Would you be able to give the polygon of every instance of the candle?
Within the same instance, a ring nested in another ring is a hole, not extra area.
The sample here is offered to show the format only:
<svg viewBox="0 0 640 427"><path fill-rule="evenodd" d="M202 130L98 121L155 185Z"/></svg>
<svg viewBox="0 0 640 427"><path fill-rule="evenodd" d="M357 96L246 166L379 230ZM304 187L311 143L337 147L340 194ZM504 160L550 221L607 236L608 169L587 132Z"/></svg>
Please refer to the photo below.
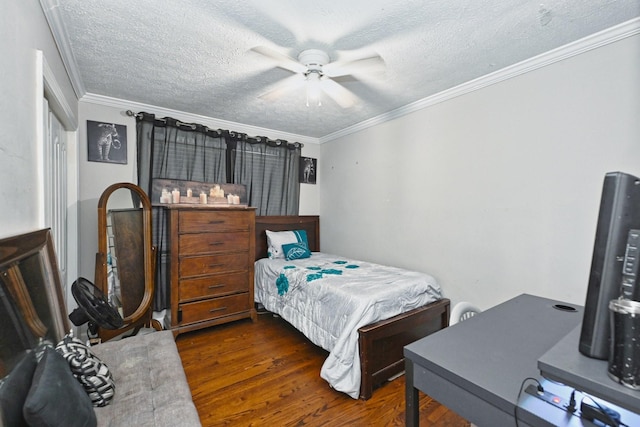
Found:
<svg viewBox="0 0 640 427"><path fill-rule="evenodd" d="M200 203L203 204L207 204L207 195L203 192L201 192L200 195Z"/></svg>
<svg viewBox="0 0 640 427"><path fill-rule="evenodd" d="M160 203L165 203L163 204L170 203L171 203L171 199L169 191L167 189L163 189L162 192L160 199Z"/></svg>
<svg viewBox="0 0 640 427"><path fill-rule="evenodd" d="M173 203L180 203L180 192L177 188L173 190L171 194L172 194L172 199Z"/></svg>
<svg viewBox="0 0 640 427"><path fill-rule="evenodd" d="M187 189L187 197L190 197L188 198L192 197L192 189L188 188L190 189Z"/></svg>

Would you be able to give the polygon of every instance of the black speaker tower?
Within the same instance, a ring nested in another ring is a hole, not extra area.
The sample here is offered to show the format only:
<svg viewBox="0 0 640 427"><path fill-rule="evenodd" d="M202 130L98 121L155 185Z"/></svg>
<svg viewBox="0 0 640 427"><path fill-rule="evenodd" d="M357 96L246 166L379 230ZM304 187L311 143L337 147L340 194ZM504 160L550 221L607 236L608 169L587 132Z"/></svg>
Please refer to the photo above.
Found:
<svg viewBox="0 0 640 427"><path fill-rule="evenodd" d="M620 172L606 173L603 186L590 273L579 346L579 351L586 356L599 359L607 359L609 352L610 325L608 304L610 300L620 297L623 271L623 265L629 230L640 228L640 178Z"/></svg>

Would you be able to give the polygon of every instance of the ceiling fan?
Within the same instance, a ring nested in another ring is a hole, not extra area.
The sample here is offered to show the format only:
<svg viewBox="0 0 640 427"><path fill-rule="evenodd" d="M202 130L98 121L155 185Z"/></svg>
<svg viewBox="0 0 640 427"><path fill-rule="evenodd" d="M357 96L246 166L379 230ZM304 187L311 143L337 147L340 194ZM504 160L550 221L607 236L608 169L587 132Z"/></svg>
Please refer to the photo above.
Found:
<svg viewBox="0 0 640 427"><path fill-rule="evenodd" d="M347 76L357 79L353 74L377 72L384 69L384 60L378 55L350 61L341 61L331 62L329 56L325 51L317 49L308 49L301 52L298 56L297 61L289 56L267 47L259 46L250 50L276 61L276 66L295 73L291 76L280 81L258 97L268 100L274 100L287 93L306 86L307 96L307 107L311 102L321 106L321 94L325 93L343 108L348 108L354 105L359 99L355 94L333 79Z"/></svg>

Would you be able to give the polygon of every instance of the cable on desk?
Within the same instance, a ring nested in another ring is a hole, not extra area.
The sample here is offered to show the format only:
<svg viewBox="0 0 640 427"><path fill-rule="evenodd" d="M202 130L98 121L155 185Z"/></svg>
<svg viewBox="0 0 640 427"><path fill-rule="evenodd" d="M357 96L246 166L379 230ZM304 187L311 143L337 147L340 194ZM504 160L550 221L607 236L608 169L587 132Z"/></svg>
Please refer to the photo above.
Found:
<svg viewBox="0 0 640 427"><path fill-rule="evenodd" d="M522 381L517 397L516 404L514 408L514 413L515 427L519 427L518 418L518 414L517 416L519 405L519 401L524 388L527 381L534 381L537 385L537 391L540 395L544 393L544 389L538 379L531 377L527 377Z"/></svg>
<svg viewBox="0 0 640 427"><path fill-rule="evenodd" d="M583 409L582 404L586 398L590 399L598 408L600 412L600 414L604 416L607 420L607 425L615 427L630 427L619 419L612 417L606 409L591 396L583 392L584 396L581 402L581 410ZM584 419L584 416L581 412L581 415ZM604 422L601 418L599 421Z"/></svg>
<svg viewBox="0 0 640 427"><path fill-rule="evenodd" d="M568 406L566 408L568 412L573 413L577 410L576 403L575 395L576 391L574 388L571 393Z"/></svg>

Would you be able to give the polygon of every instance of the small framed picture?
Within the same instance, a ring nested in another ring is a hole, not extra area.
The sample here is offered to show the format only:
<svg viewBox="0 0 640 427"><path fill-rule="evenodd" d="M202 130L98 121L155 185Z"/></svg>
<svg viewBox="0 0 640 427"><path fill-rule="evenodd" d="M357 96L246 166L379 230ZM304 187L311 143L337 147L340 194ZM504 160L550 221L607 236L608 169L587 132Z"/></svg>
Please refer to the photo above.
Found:
<svg viewBox="0 0 640 427"><path fill-rule="evenodd" d="M300 157L299 176L299 182L309 184L316 184L317 163L317 159L308 157Z"/></svg>
<svg viewBox="0 0 640 427"><path fill-rule="evenodd" d="M88 161L122 164L127 164L127 138L126 125L122 125L111 123L91 121L87 120Z"/></svg>

